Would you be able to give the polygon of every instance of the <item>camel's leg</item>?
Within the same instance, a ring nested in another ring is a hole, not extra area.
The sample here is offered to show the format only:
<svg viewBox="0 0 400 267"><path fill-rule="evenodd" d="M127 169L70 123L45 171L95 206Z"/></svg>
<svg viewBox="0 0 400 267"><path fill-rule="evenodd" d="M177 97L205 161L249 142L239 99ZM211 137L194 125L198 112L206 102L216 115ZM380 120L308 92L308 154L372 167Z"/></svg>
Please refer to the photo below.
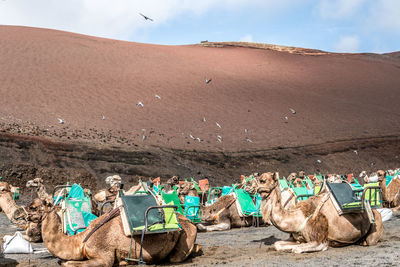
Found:
<svg viewBox="0 0 400 267"><path fill-rule="evenodd" d="M286 241L278 241L274 243L274 246L275 250L280 251L290 251L298 245L299 244L295 241L288 240Z"/></svg>
<svg viewBox="0 0 400 267"><path fill-rule="evenodd" d="M400 206L399 206L392 208L393 213L394 212L396 212L400 211Z"/></svg>
<svg viewBox="0 0 400 267"><path fill-rule="evenodd" d="M62 266L69 267L94 267L101 266L108 267L112 267L114 262L112 261L111 263L110 259L104 258L94 258L96 259L92 259L84 261L69 261L62 263Z"/></svg>
<svg viewBox="0 0 400 267"><path fill-rule="evenodd" d="M312 252L324 251L328 249L328 245L326 242L320 243L313 241L314 242L303 243L299 244L295 247L292 249L292 252L299 254L299 253Z"/></svg>
<svg viewBox="0 0 400 267"><path fill-rule="evenodd" d="M175 247L171 253L169 258L171 263L176 263L183 262L192 252L195 244L194 243L196 239L197 233L197 227L188 221L184 220L181 220L179 221L183 231L180 231L180 235L179 236L178 241L175 246Z"/></svg>
<svg viewBox="0 0 400 267"><path fill-rule="evenodd" d="M375 210L373 210L374 217L375 219L375 223L371 225L370 229L364 242L363 241L363 245L367 245L369 246L376 245L381 238L383 234L384 230L384 228L381 215L380 214L380 213Z"/></svg>
<svg viewBox="0 0 400 267"><path fill-rule="evenodd" d="M207 232L216 231L222 231L231 229L231 224L229 223L221 223L219 224L207 226L205 226Z"/></svg>

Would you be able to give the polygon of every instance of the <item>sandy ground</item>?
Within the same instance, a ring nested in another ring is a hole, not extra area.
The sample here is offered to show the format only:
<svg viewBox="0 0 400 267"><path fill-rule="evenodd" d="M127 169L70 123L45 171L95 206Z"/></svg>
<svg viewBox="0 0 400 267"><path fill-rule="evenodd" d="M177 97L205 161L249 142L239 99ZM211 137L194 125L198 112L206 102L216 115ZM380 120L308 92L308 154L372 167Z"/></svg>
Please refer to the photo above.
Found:
<svg viewBox="0 0 400 267"><path fill-rule="evenodd" d="M272 244L278 240L288 239L289 235L278 230L274 227L247 228L237 229L221 232L203 233L199 233L196 241L204 247L204 254L188 260L179 266L298 266L315 266L323 264L323 266L398 266L400 259L400 255L398 252L400 248L400 239L399 235L400 225L400 214L396 214L391 220L385 223L385 232L383 238L376 246L370 247L365 247L354 245L341 248L330 248L324 252L298 255L289 253L277 252L272 248ZM42 253L30 255L5 255L6 259L0 259L0 266L7 266L4 262L14 262L14 267L17 262L21 266L53 266L57 265L57 259L53 257L48 253ZM13 233L16 229L12 227L3 213L0 216L0 238L4 235ZM43 244L34 244L34 248L44 248ZM165 266L171 266L166 263Z"/></svg>

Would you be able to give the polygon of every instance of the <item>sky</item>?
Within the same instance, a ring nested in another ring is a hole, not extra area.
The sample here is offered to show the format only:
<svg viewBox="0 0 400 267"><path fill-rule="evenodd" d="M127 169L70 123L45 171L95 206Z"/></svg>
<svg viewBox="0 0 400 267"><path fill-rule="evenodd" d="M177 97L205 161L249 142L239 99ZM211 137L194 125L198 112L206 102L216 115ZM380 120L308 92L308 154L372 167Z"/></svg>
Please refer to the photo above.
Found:
<svg viewBox="0 0 400 267"><path fill-rule="evenodd" d="M400 51L400 0L63 0L0 0L0 25L17 25L55 29L102 37L135 42L171 45L192 44L205 40L212 41L246 41L318 49L335 52L371 52L380 53ZM146 20L138 14L143 13L154 21Z"/></svg>

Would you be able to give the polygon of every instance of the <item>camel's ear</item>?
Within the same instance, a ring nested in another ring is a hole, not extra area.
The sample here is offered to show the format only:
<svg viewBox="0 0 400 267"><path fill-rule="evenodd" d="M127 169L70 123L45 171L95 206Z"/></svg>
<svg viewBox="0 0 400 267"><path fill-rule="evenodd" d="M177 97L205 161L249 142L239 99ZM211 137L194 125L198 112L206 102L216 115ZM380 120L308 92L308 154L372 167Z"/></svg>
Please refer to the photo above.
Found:
<svg viewBox="0 0 400 267"><path fill-rule="evenodd" d="M276 172L272 174L274 175L272 176L274 181L277 181L279 176L280 175Z"/></svg>

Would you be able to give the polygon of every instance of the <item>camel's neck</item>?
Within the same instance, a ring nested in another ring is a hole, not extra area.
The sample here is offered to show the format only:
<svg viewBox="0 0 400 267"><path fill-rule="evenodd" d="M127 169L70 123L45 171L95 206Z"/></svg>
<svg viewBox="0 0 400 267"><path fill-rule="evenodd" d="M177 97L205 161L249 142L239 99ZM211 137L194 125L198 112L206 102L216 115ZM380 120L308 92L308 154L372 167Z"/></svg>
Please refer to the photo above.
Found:
<svg viewBox="0 0 400 267"><path fill-rule="evenodd" d="M42 236L44 243L46 247L52 254L61 259L66 260L83 260L82 246L83 235L68 236L62 233L62 229L61 222L55 210L53 210L46 215L42 223Z"/></svg>
<svg viewBox="0 0 400 267"><path fill-rule="evenodd" d="M38 191L38 197L43 200L48 198L49 196L47 192L46 191L46 187L45 189L44 185L40 185Z"/></svg>
<svg viewBox="0 0 400 267"><path fill-rule="evenodd" d="M270 213L271 223L280 230L284 232L297 232L300 228L305 218L303 212L299 209L285 210L282 205L281 200L281 193L279 187L276 187L271 194L270 199L272 207Z"/></svg>
<svg viewBox="0 0 400 267"><path fill-rule="evenodd" d="M386 186L386 177L383 178L383 179L379 181L379 185L382 191L382 200L386 202L390 202L388 192L388 188Z"/></svg>
<svg viewBox="0 0 400 267"><path fill-rule="evenodd" d="M10 221L13 221L12 216L13 218L14 213L19 207L15 202L12 197L11 193L2 193L0 197L0 206L2 210L3 210L7 217Z"/></svg>

